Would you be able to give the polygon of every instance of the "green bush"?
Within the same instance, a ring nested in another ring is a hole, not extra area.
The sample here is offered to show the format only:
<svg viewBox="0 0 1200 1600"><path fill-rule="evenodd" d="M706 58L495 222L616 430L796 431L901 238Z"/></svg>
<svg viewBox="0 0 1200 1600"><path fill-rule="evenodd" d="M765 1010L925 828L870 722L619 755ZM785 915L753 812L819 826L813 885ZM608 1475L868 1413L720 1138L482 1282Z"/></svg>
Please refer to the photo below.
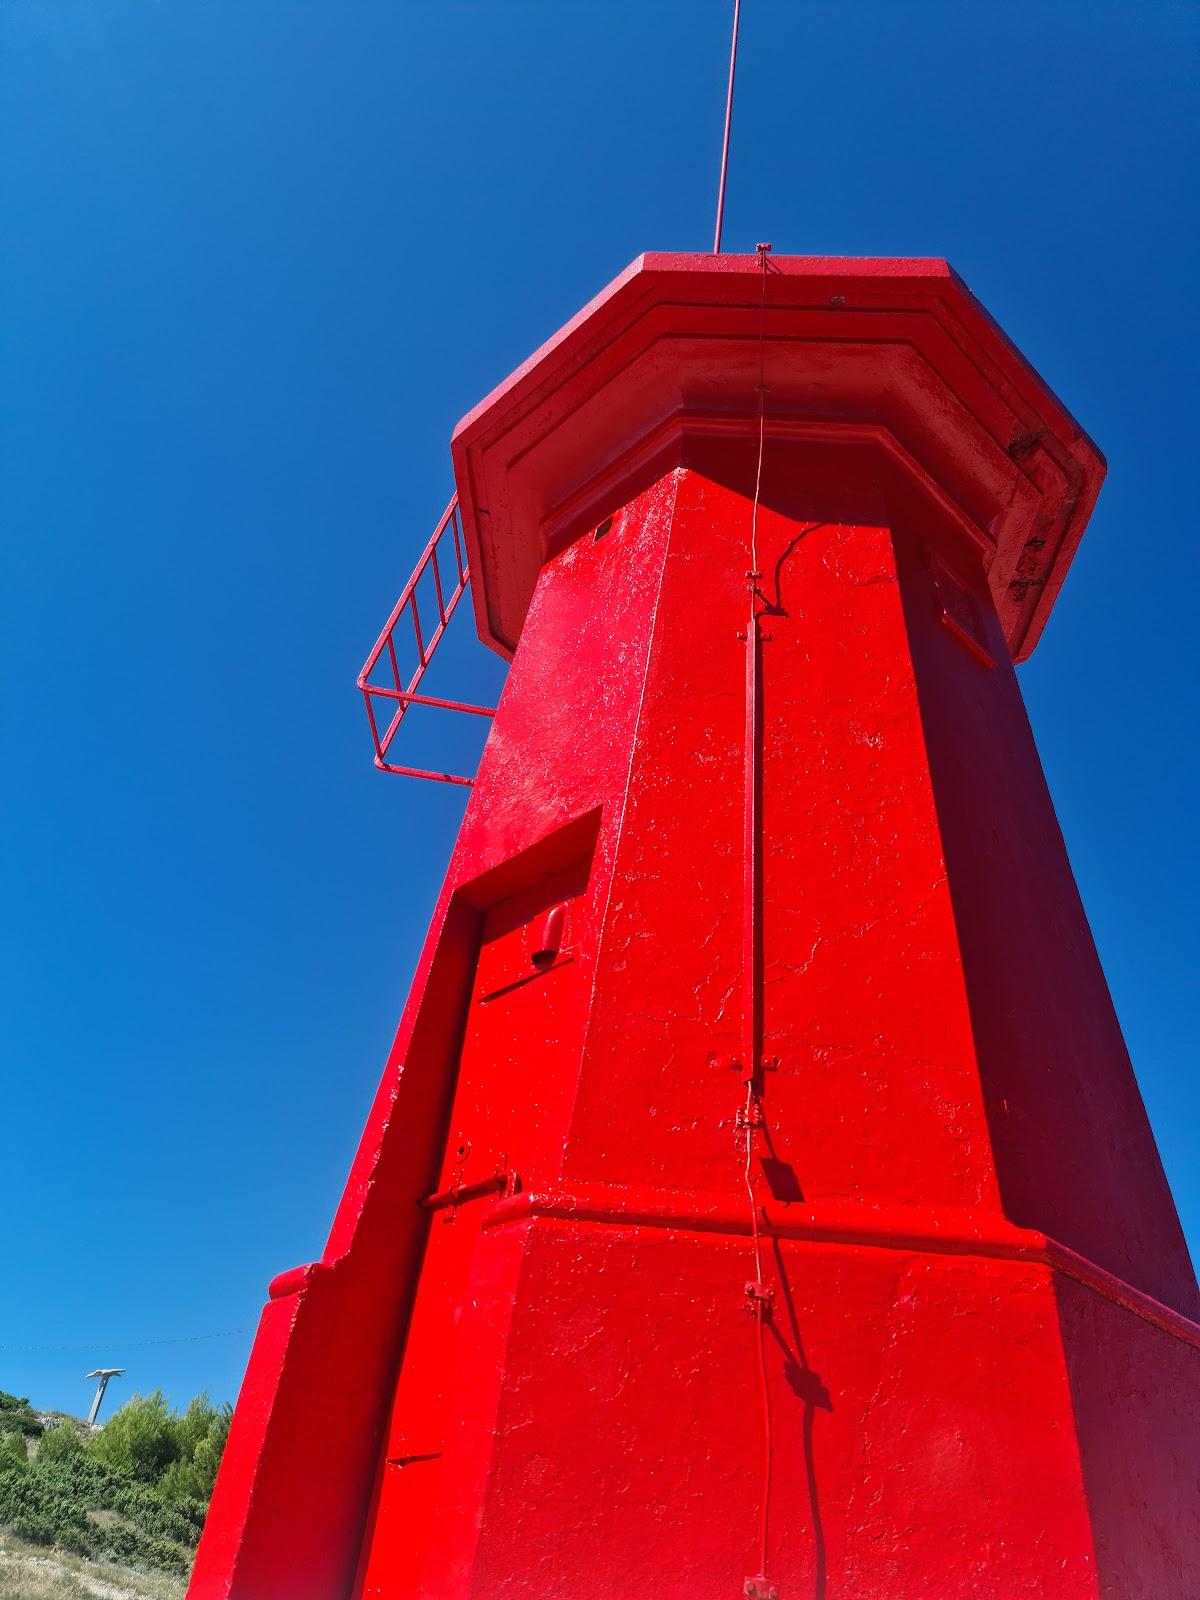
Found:
<svg viewBox="0 0 1200 1600"><path fill-rule="evenodd" d="M149 1566L186 1576L190 1564L186 1556L172 1543L147 1537L136 1530L116 1524L103 1529L97 1529L95 1553L129 1566Z"/></svg>
<svg viewBox="0 0 1200 1600"><path fill-rule="evenodd" d="M19 1397L0 1390L0 1435L17 1433L29 1437L37 1437L42 1431L42 1426L29 1404L27 1397Z"/></svg>
<svg viewBox="0 0 1200 1600"><path fill-rule="evenodd" d="M98 1542L102 1542L105 1553L115 1561L130 1564L137 1558L139 1542L136 1532L119 1524L115 1524L98 1530Z"/></svg>
<svg viewBox="0 0 1200 1600"><path fill-rule="evenodd" d="M143 1558L148 1565L183 1577L188 1576L191 1568L191 1561L177 1546L162 1540L147 1540L143 1548Z"/></svg>
<svg viewBox="0 0 1200 1600"><path fill-rule="evenodd" d="M57 1528L54 1543L58 1548L70 1554L86 1557L92 1555L96 1536L82 1528L72 1525Z"/></svg>
<svg viewBox="0 0 1200 1600"><path fill-rule="evenodd" d="M201 1394L181 1414L171 1410L161 1392L145 1397L133 1397L99 1432L85 1439L68 1421L44 1432L30 1461L21 1430L0 1431L0 1524L29 1540L79 1554L185 1575L201 1531L217 1468L229 1429L231 1407L215 1407ZM116 1513L103 1527L90 1512Z"/></svg>
<svg viewBox="0 0 1200 1600"><path fill-rule="evenodd" d="M212 1405L206 1393L201 1393L191 1401L179 1421L179 1435L182 1455L192 1457L200 1443L217 1440L222 1447L228 1433L232 1415L232 1407L228 1405L216 1406Z"/></svg>
<svg viewBox="0 0 1200 1600"><path fill-rule="evenodd" d="M50 1518L30 1513L18 1513L11 1522L12 1531L17 1537L36 1544L53 1545L56 1541L56 1526Z"/></svg>
<svg viewBox="0 0 1200 1600"><path fill-rule="evenodd" d="M55 1529L68 1526L83 1527L87 1524L85 1504L72 1492L63 1493L64 1485L51 1471L38 1472L34 1463L23 1469L0 1470L0 1522L19 1530L18 1524L44 1524L51 1529L51 1543Z"/></svg>
<svg viewBox="0 0 1200 1600"><path fill-rule="evenodd" d="M161 1389L148 1396L135 1396L113 1415L89 1445L89 1455L115 1469L148 1483L157 1483L169 1465L181 1455L181 1419L171 1411Z"/></svg>
<svg viewBox="0 0 1200 1600"><path fill-rule="evenodd" d="M69 1422L64 1422L52 1428L47 1428L39 1441L36 1454L36 1460L40 1466L71 1459L82 1454L84 1450L84 1443L76 1429Z"/></svg>

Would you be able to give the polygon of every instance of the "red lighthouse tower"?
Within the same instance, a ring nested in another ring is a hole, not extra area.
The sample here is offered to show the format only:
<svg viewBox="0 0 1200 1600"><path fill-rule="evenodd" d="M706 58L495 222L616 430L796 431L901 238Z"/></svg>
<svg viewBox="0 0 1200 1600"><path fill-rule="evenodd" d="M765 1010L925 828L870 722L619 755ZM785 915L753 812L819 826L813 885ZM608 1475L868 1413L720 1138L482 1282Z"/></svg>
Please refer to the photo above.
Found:
<svg viewBox="0 0 1200 1600"><path fill-rule="evenodd" d="M765 1600L1193 1600L1200 1591L1200 1296L1042 777L1015 676L1052 608L1104 474L1099 453L943 262L758 257L642 257L461 423L452 445L465 551L436 602L443 627L469 568L479 634L513 663L393 1052L323 1258L271 1284L190 1592L194 1600L618 1600Z"/></svg>

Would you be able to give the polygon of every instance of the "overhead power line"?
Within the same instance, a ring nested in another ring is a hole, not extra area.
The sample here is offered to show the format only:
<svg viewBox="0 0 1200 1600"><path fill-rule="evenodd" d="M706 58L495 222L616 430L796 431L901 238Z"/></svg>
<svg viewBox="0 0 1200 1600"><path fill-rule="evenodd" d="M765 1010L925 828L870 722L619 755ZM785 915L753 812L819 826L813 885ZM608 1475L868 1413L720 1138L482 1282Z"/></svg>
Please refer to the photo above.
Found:
<svg viewBox="0 0 1200 1600"><path fill-rule="evenodd" d="M222 1339L252 1332L249 1327L239 1327L234 1329L214 1332L153 1338L100 1338L85 1342L76 1342L56 1344L0 1344L0 1353L57 1353L91 1351L104 1348L135 1348Z"/></svg>

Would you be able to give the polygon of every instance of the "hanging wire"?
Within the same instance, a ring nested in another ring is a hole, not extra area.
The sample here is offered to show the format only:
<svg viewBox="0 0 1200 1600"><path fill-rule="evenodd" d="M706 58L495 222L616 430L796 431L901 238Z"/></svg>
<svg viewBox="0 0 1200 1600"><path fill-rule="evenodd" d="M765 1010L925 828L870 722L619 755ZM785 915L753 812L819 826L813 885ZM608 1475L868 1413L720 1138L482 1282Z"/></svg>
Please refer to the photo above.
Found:
<svg viewBox="0 0 1200 1600"><path fill-rule="evenodd" d="M248 1326L216 1332L154 1338L127 1339L119 1338L103 1338L85 1342L57 1344L0 1344L0 1353L42 1353L89 1352L101 1348L115 1348L126 1349L223 1339L246 1334L252 1331Z"/></svg>
<svg viewBox="0 0 1200 1600"><path fill-rule="evenodd" d="M718 189L713 254L719 254L721 249L731 130L734 89L740 21L741 0L734 0L733 22L722 150Z"/></svg>

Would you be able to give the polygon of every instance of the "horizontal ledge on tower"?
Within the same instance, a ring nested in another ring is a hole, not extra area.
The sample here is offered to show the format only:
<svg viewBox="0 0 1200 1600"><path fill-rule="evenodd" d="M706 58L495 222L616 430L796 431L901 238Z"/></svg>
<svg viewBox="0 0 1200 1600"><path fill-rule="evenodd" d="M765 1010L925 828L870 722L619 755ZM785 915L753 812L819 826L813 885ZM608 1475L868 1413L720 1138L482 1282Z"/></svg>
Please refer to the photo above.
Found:
<svg viewBox="0 0 1200 1600"><path fill-rule="evenodd" d="M766 1236L803 1242L1021 1262L1040 1265L1082 1285L1192 1347L1200 1350L1200 1325L1167 1306L1044 1233L963 1209L876 1208L853 1205L762 1205L759 1230ZM568 1189L532 1189L502 1198L481 1219L483 1228L491 1229L534 1218L568 1222L747 1236L753 1231L748 1213L728 1196L610 1185L586 1185Z"/></svg>

